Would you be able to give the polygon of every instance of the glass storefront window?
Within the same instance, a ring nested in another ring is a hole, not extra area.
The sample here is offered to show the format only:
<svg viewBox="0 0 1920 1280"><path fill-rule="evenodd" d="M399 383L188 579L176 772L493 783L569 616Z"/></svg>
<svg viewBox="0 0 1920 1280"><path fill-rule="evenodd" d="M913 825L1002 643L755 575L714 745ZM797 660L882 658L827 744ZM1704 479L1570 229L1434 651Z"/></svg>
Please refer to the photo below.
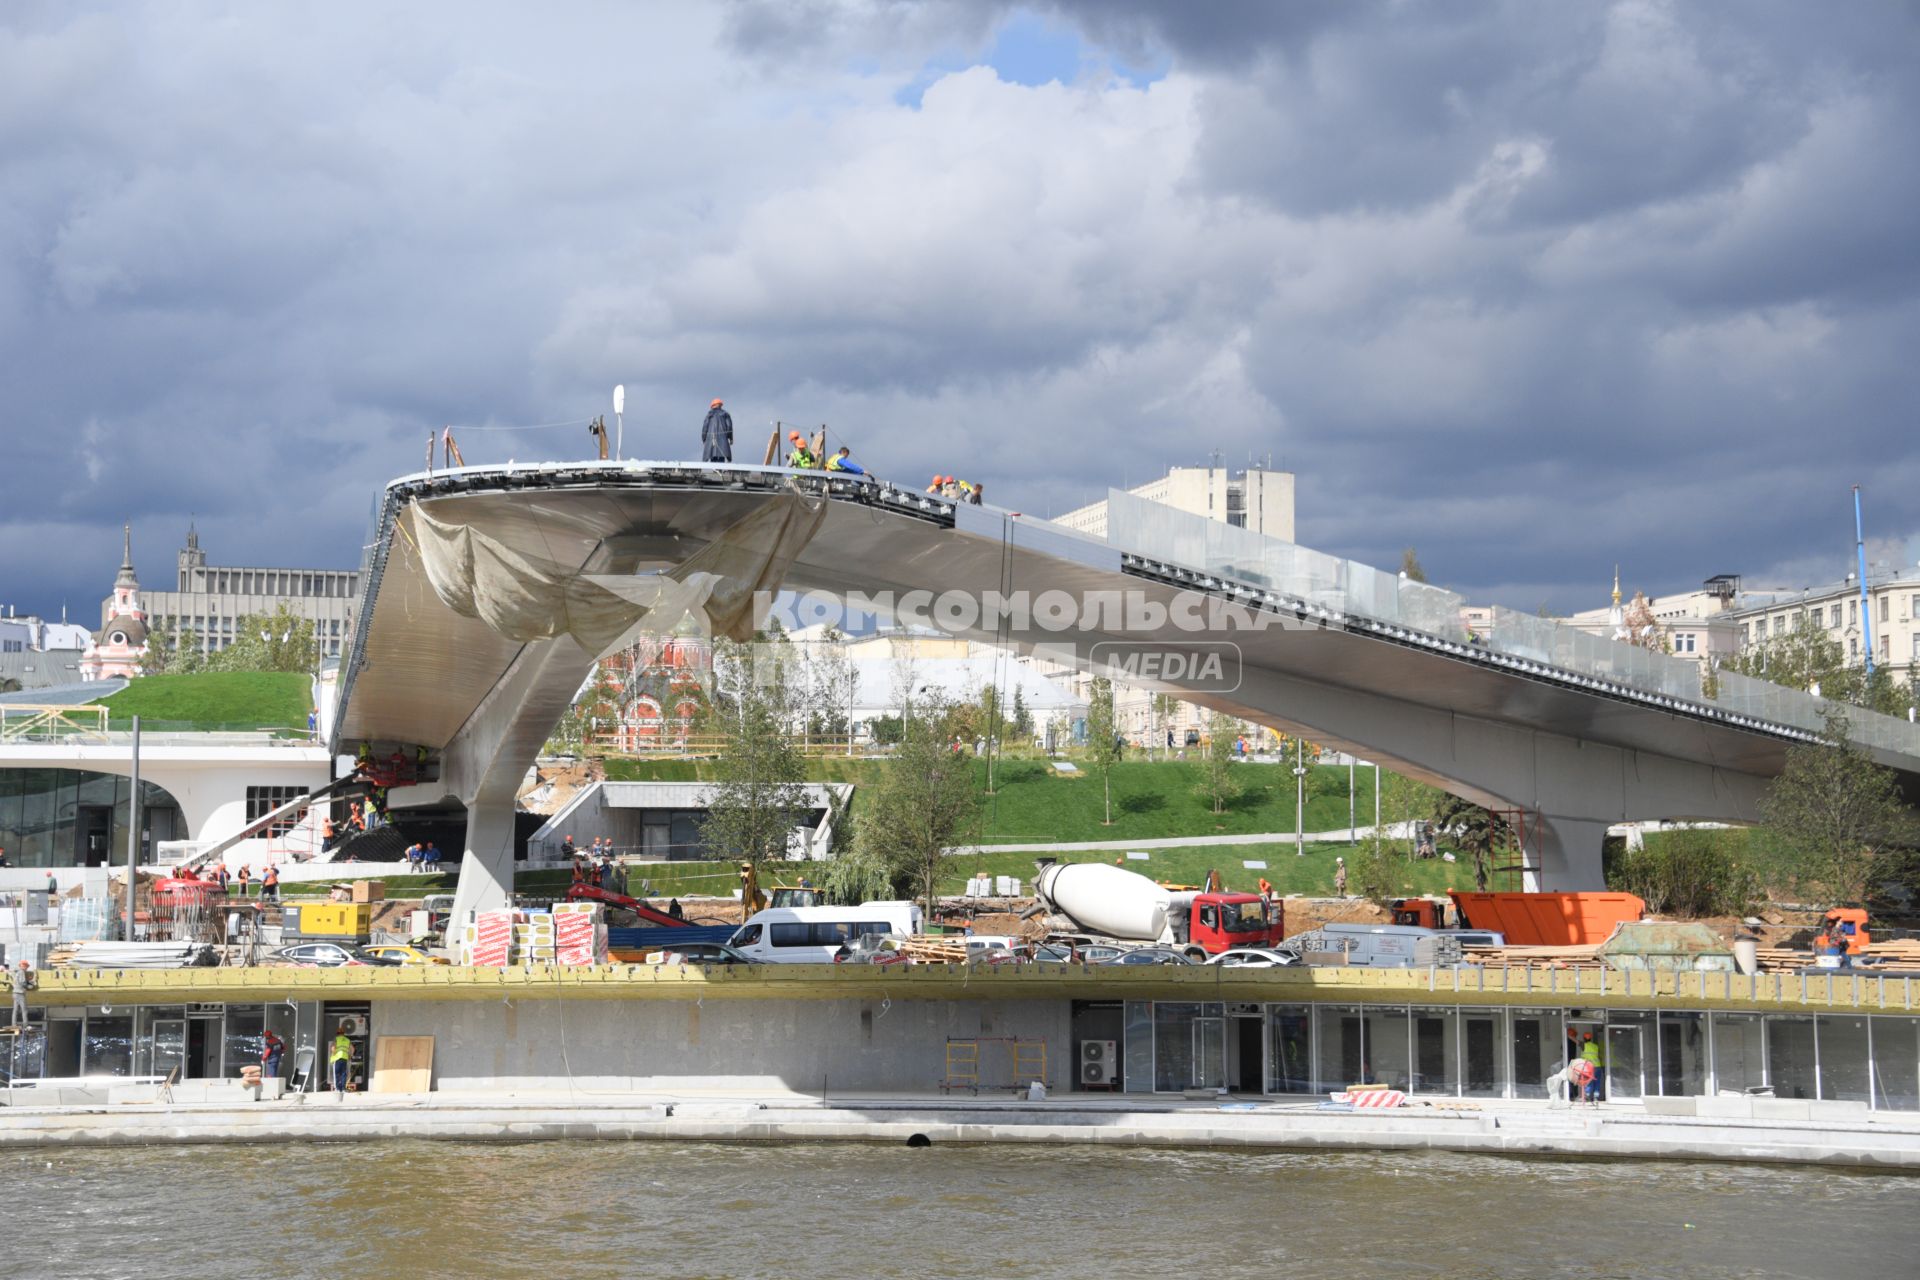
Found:
<svg viewBox="0 0 1920 1280"><path fill-rule="evenodd" d="M1770 1016L1767 1028L1767 1056L1770 1082L1777 1097L1800 1099L1818 1098L1814 1020L1811 1016Z"/></svg>
<svg viewBox="0 0 1920 1280"><path fill-rule="evenodd" d="M1451 1095L1456 1093L1456 1069L1460 1015L1456 1009L1415 1009L1411 1016L1413 1074L1412 1089L1418 1093Z"/></svg>
<svg viewBox="0 0 1920 1280"><path fill-rule="evenodd" d="M1561 1010L1511 1010L1513 1097L1541 1099L1547 1097L1546 1080L1564 1064L1566 1056Z"/></svg>
<svg viewBox="0 0 1920 1280"><path fill-rule="evenodd" d="M84 1075L132 1076L133 1072L134 1042L134 1019L130 1013L102 1015L89 1014L85 1022L82 1071Z"/></svg>
<svg viewBox="0 0 1920 1280"><path fill-rule="evenodd" d="M1153 1005L1154 1086L1157 1091L1169 1092L1225 1086L1225 1031L1222 1005L1159 1001Z"/></svg>
<svg viewBox="0 0 1920 1280"><path fill-rule="evenodd" d="M1154 1087L1154 1028L1153 1003L1146 1001L1127 1001L1125 1007L1125 1033L1123 1083L1124 1092L1152 1092Z"/></svg>
<svg viewBox="0 0 1920 1280"><path fill-rule="evenodd" d="M57 769L0 769L0 847L6 848L13 865L21 867L105 866L125 859L130 783L126 777L89 771ZM162 788L144 781L141 788L148 838L143 856L151 858L153 841L176 838L185 832L185 822L173 797Z"/></svg>
<svg viewBox="0 0 1920 1280"><path fill-rule="evenodd" d="M1766 1085L1763 1019L1757 1014L1729 1013L1714 1013L1711 1019L1712 1052L1715 1087L1720 1092L1743 1093Z"/></svg>
<svg viewBox="0 0 1920 1280"><path fill-rule="evenodd" d="M1866 1017L1821 1015L1816 1018L1819 1053L1820 1099L1871 1103L1869 1037Z"/></svg>
<svg viewBox="0 0 1920 1280"><path fill-rule="evenodd" d="M225 1015L222 1078L236 1077L243 1066L260 1064L263 1043L264 1010L257 1006L229 1006Z"/></svg>
<svg viewBox="0 0 1920 1280"><path fill-rule="evenodd" d="M1312 1006L1269 1006L1268 1021L1270 1043L1268 1093L1309 1093L1313 1091L1312 1050L1311 1036Z"/></svg>
<svg viewBox="0 0 1920 1280"><path fill-rule="evenodd" d="M1900 1017L1876 1017L1870 1020L1874 1072L1875 1104L1876 1108L1906 1111L1920 1110L1920 1019Z"/></svg>
<svg viewBox="0 0 1920 1280"><path fill-rule="evenodd" d="M1506 1091L1504 1013L1499 1011L1465 1010L1460 1013L1460 1036L1462 1051L1462 1075L1464 1096L1486 1098L1504 1096Z"/></svg>
<svg viewBox="0 0 1920 1280"><path fill-rule="evenodd" d="M1658 1016L1658 1083L1648 1091L1664 1096L1700 1096L1706 1092L1707 1049L1705 1015L1697 1012L1663 1013Z"/></svg>
<svg viewBox="0 0 1920 1280"><path fill-rule="evenodd" d="M1373 1083L1404 1090L1411 1086L1409 1010L1404 1006L1321 1006L1318 1010L1318 1090L1332 1091L1354 1084Z"/></svg>

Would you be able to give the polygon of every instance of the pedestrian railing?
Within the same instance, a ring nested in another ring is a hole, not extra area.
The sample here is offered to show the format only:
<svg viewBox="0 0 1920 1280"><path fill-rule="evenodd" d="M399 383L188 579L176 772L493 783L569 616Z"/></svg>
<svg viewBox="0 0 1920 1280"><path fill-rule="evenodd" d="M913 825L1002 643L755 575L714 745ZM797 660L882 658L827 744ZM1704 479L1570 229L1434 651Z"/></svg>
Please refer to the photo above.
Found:
<svg viewBox="0 0 1920 1280"><path fill-rule="evenodd" d="M0 743L27 742L106 741L109 729L109 710L106 706L67 705L0 704Z"/></svg>

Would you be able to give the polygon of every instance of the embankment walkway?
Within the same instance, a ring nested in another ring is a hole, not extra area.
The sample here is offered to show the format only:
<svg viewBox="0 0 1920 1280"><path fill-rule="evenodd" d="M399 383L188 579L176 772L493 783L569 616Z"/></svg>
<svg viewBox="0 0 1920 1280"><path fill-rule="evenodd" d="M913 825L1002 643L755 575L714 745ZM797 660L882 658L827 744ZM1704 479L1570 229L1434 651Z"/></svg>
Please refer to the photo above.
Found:
<svg viewBox="0 0 1920 1280"><path fill-rule="evenodd" d="M1091 1098L1081 1094L1038 1101L917 1095L805 1096L792 1094L571 1092L557 1085L552 1091L468 1092L337 1097L323 1093L275 1100L166 1103L120 1099L110 1105L34 1107L24 1091L0 1115L0 1148L174 1143L323 1142L405 1139L491 1141L616 1139L694 1141L1109 1144L1184 1148L1433 1150L1537 1156L1788 1162L1920 1171L1920 1115L1807 1113L1796 1119L1794 1104L1782 1103L1778 1115L1660 1115L1630 1103L1561 1110L1538 1103L1453 1103L1376 1112L1326 1110L1314 1101Z"/></svg>

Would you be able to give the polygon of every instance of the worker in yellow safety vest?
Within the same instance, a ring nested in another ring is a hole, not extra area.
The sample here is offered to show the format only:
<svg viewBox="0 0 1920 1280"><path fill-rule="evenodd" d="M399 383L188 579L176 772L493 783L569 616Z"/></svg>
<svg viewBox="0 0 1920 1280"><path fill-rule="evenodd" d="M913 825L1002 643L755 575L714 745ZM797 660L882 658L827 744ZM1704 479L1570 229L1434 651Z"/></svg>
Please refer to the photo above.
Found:
<svg viewBox="0 0 1920 1280"><path fill-rule="evenodd" d="M817 464L815 459L799 432L789 432L789 441L793 447L788 457L787 466L796 469L815 469Z"/></svg>
<svg viewBox="0 0 1920 1280"><path fill-rule="evenodd" d="M343 1098L346 1092L352 1055L352 1044L347 1032L346 1024L341 1023L331 1043L328 1056L329 1070L336 1093Z"/></svg>
<svg viewBox="0 0 1920 1280"><path fill-rule="evenodd" d="M1591 1032L1584 1034L1580 1057L1592 1066L1593 1073L1586 1086L1586 1101L1597 1102L1601 1100L1603 1092L1602 1080L1605 1064L1604 1049Z"/></svg>

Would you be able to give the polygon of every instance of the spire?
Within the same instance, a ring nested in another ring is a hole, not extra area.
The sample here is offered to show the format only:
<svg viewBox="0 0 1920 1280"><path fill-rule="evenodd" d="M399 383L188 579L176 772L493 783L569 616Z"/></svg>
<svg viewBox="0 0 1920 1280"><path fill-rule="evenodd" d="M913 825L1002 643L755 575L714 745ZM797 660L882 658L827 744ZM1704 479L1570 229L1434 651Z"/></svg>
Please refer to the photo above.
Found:
<svg viewBox="0 0 1920 1280"><path fill-rule="evenodd" d="M199 545L198 540L196 523L191 517L187 537L186 545L189 550L197 549Z"/></svg>
<svg viewBox="0 0 1920 1280"><path fill-rule="evenodd" d="M130 524L123 526L124 546L123 562L115 583L116 588L138 589L138 583L131 557L130 534Z"/></svg>
<svg viewBox="0 0 1920 1280"><path fill-rule="evenodd" d="M1614 574L1612 596L1612 602L1616 607L1621 604L1622 596L1620 586L1619 570L1616 564Z"/></svg>
<svg viewBox="0 0 1920 1280"><path fill-rule="evenodd" d="M1624 615L1622 608L1618 566L1616 564L1612 597L1612 603L1609 613L1609 624L1612 629L1612 639L1623 640L1627 638Z"/></svg>

